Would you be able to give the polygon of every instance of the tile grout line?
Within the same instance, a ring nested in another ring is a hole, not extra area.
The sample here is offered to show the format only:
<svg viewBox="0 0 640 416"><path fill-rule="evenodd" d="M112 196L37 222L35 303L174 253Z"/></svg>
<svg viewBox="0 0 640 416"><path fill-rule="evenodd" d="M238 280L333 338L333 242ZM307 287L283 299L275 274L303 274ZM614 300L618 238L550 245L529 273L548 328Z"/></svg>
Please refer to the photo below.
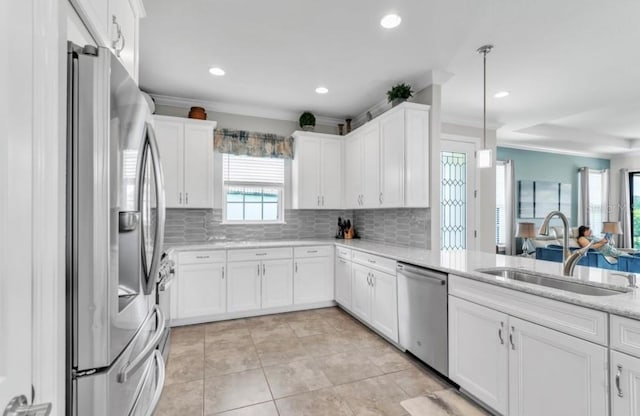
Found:
<svg viewBox="0 0 640 416"><path fill-rule="evenodd" d="M274 407L276 409L276 413L280 416L280 413L275 400L275 396L274 395L268 379L264 370L264 364L262 360L262 359L258 353L257 347L254 339L252 335L250 329L249 332L250 336L252 343L252 344L260 362L260 368L262 371L263 375L271 396Z"/></svg>

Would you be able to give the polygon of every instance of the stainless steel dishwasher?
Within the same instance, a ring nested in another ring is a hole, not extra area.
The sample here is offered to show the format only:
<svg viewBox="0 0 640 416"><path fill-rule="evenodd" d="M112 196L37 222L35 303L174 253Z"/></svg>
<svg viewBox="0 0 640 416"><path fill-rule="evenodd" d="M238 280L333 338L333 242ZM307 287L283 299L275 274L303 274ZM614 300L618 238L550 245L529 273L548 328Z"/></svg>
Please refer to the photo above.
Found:
<svg viewBox="0 0 640 416"><path fill-rule="evenodd" d="M442 374L448 376L448 341L447 274L432 270L398 262L397 268L398 286L399 330L399 344L421 360Z"/></svg>

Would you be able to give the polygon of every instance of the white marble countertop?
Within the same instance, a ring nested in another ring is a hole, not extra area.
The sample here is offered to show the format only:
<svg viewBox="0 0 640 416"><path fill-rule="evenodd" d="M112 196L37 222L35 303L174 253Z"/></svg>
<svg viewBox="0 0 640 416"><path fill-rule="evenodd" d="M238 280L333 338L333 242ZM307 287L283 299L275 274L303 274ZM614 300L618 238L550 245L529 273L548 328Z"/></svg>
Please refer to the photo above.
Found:
<svg viewBox="0 0 640 416"><path fill-rule="evenodd" d="M178 251L197 250L253 248L336 244L415 265L425 267L524 292L640 320L640 289L635 289L625 293L607 296L591 296L508 279L478 272L475 270L496 267L517 268L553 276L560 279L567 279L574 282L609 288L626 289L627 279L623 276L612 274L612 271L593 267L576 266L573 277L562 276L562 263L537 260L516 256L499 255L475 251L435 251L417 248L397 246L367 240L301 239L294 240L195 243L169 244L166 248Z"/></svg>

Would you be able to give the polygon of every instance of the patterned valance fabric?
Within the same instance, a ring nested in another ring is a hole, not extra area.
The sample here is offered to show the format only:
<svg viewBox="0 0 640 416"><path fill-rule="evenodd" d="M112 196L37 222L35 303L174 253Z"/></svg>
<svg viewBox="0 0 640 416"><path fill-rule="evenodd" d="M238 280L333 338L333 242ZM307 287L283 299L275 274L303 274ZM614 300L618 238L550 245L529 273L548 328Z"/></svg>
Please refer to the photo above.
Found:
<svg viewBox="0 0 640 416"><path fill-rule="evenodd" d="M239 130L221 129L216 129L214 136L214 150L222 153L247 156L292 159L293 157L293 138L280 136L273 134L258 133Z"/></svg>

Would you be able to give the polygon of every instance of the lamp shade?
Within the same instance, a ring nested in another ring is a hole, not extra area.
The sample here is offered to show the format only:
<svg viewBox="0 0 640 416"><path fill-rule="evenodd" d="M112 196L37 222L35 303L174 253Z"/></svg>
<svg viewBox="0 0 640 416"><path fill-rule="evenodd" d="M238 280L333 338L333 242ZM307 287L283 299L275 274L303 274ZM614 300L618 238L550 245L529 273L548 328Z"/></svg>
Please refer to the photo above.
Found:
<svg viewBox="0 0 640 416"><path fill-rule="evenodd" d="M602 232L606 234L622 234L621 228L619 222L603 222L603 227Z"/></svg>
<svg viewBox="0 0 640 416"><path fill-rule="evenodd" d="M532 222L522 222L518 224L518 230L516 235L517 237L528 238L535 238L536 236L535 224Z"/></svg>

